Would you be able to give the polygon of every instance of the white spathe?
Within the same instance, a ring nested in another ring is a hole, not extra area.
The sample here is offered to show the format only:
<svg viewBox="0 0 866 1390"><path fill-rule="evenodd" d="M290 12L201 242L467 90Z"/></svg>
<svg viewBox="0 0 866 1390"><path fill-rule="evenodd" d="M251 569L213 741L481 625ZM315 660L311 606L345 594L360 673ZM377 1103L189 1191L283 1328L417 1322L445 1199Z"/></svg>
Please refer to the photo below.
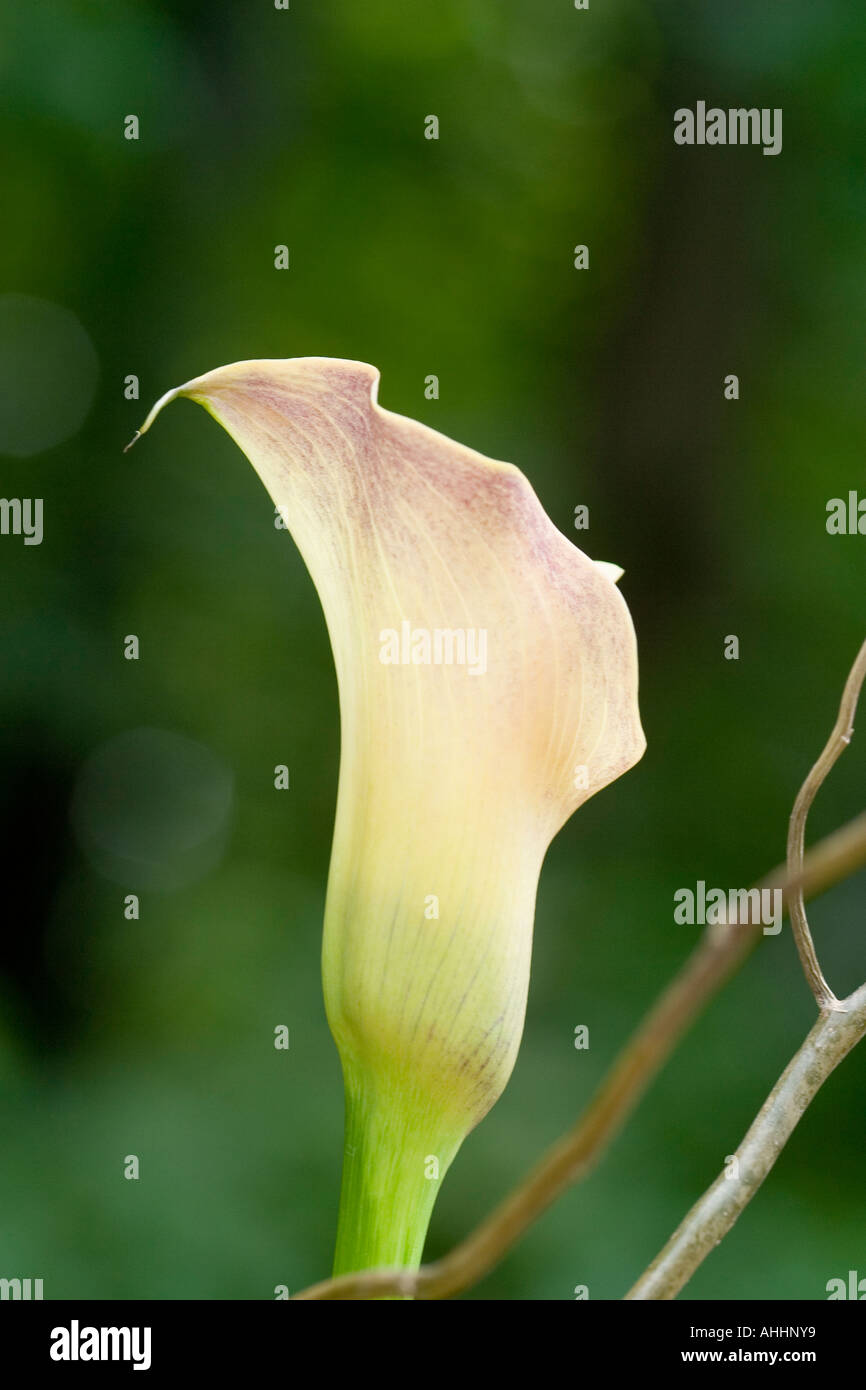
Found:
<svg viewBox="0 0 866 1390"><path fill-rule="evenodd" d="M636 763L646 746L638 715L636 643L630 614L614 582L621 570L591 560L554 527L522 473L377 405L378 371L365 363L325 358L235 362L199 377L163 397L146 420L142 433L167 401L180 394L204 404L248 456L296 539L320 595L332 643L340 692L342 744L338 805L327 902L323 964L327 1011L350 1085L394 1096L410 1092L415 1108L464 1135L495 1102L510 1074L523 1028L537 881L548 842L580 803ZM402 631L404 622L431 635L429 651L436 652L435 633L485 633L484 672L458 660L380 660L381 633ZM425 904L435 897L439 915L425 916Z"/></svg>

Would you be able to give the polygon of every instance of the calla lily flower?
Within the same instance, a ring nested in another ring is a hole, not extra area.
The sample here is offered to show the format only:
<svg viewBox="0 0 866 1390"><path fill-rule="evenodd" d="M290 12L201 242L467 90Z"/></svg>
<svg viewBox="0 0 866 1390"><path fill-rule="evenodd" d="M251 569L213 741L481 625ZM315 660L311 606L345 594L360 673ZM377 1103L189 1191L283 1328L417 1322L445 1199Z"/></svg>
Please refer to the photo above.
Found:
<svg viewBox="0 0 866 1390"><path fill-rule="evenodd" d="M580 804L632 766L646 747L638 715L636 642L628 609L614 583L621 571L592 561L552 525L524 474L377 405L378 371L363 362L308 358L238 362L207 373L166 394L151 410L141 434L168 401L182 395L203 404L246 454L285 519L317 587L330 634L339 687L342 733L339 791L324 927L323 978L328 1019L341 1056L346 1088L346 1150L335 1272L385 1265L417 1267L438 1186L462 1141L499 1097L512 1070L523 1029L537 883L549 841Z"/></svg>

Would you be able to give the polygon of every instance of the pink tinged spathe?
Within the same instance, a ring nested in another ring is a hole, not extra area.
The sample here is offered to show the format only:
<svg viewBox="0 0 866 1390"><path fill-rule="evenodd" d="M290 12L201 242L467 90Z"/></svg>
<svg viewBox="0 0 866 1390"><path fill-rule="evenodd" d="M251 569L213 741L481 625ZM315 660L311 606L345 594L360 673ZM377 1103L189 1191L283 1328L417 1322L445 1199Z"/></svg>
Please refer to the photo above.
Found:
<svg viewBox="0 0 866 1390"><path fill-rule="evenodd" d="M142 434L167 402L182 394L204 405L246 453L288 525L316 584L329 630L339 685L342 732L340 780L323 941L323 977L327 1014L342 1060L347 1096L347 1136L336 1270L391 1264L417 1265L438 1185L462 1140L501 1094L513 1067L523 1027L538 876L548 843L577 806L635 764L645 748L637 706L637 655L631 616L614 582L621 571L592 561L555 528L519 469L486 457L377 404L378 371L364 363L325 358L243 361L198 377L160 399L144 423ZM398 660L382 660L383 632L396 634Z"/></svg>

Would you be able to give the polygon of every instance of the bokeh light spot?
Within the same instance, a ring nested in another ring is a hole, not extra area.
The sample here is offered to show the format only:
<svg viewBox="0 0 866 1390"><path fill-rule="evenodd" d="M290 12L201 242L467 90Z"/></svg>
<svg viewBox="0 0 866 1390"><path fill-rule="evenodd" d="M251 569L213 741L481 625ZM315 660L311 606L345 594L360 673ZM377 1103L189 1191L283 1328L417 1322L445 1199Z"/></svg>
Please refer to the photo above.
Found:
<svg viewBox="0 0 866 1390"><path fill-rule="evenodd" d="M66 441L80 429L92 402L98 374L97 354L85 329L71 312L51 302L25 295L0 294L0 454L20 458L29 457Z"/></svg>
<svg viewBox="0 0 866 1390"><path fill-rule="evenodd" d="M217 864L224 850L234 793L234 775L211 750L175 732L139 727L116 736L94 751L81 769L72 798L71 814L76 836L93 867L106 878L126 885L132 893L141 888L171 892L203 876Z"/></svg>

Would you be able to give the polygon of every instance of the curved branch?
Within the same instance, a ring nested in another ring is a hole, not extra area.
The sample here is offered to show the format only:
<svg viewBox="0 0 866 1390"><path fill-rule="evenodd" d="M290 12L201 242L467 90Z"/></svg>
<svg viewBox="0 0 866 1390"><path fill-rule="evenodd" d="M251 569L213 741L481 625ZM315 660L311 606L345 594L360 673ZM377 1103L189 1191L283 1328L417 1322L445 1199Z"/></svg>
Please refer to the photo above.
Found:
<svg viewBox="0 0 866 1390"><path fill-rule="evenodd" d="M790 817L787 848L787 866L792 878L797 874L802 863L807 815L815 796L838 758L850 743L853 732L853 722L859 695L866 673L866 642L864 642L852 667L845 685L836 722L825 747L806 778L797 797ZM798 952L807 981L821 1010L840 1010L844 1008L826 981L818 961L805 912L802 889L798 888L792 893L789 906L792 929Z"/></svg>
<svg viewBox="0 0 866 1390"><path fill-rule="evenodd" d="M763 1181L802 1114L828 1075L866 1032L866 984L846 1001L838 1000L824 978L815 951L805 911L802 880L805 826L808 810L833 765L850 742L858 697L866 672L866 643L862 644L845 684L837 719L828 742L800 789L790 818L787 849L791 923L803 970L822 1015L771 1093L737 1153L734 1175L724 1172L693 1207L659 1255L625 1297L632 1300L673 1299L707 1255L727 1233ZM846 1025L838 1023L838 1014L851 1013ZM739 1175L740 1164L748 1165L742 1179Z"/></svg>
<svg viewBox="0 0 866 1390"><path fill-rule="evenodd" d="M771 1170L787 1140L825 1080L866 1033L866 983L842 1002L842 1010L826 1010L820 1017L772 1091L736 1152L737 1162L730 1177L726 1168L691 1210L660 1253L626 1296L627 1300L673 1300L699 1266L726 1235Z"/></svg>

